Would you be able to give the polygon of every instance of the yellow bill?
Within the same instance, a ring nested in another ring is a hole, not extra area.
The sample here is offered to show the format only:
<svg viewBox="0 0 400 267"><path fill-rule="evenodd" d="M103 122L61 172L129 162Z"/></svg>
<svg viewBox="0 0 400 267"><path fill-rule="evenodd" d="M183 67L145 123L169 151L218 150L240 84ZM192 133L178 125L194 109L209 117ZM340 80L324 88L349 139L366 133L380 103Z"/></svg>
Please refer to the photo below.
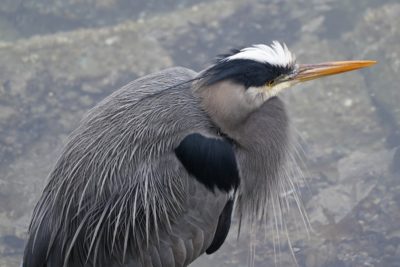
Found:
<svg viewBox="0 0 400 267"><path fill-rule="evenodd" d="M376 61L368 60L359 60L355 61L336 61L317 64L301 64L298 69L291 78L292 79L297 80L301 82L316 79L322 77L328 76L350 71L359 69L371 66L377 63Z"/></svg>

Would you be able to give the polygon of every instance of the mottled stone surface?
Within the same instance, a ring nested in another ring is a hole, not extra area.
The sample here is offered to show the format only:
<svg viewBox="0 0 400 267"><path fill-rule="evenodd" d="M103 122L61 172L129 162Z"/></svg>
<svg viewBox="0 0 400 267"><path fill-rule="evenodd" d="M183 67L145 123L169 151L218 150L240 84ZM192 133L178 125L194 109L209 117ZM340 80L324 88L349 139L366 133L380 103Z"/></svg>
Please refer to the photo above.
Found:
<svg viewBox="0 0 400 267"><path fill-rule="evenodd" d="M142 6L134 6L142 2L118 0L16 1L5 0L0 7L0 53L0 130L0 266L14 267L18 266L32 209L45 183L45 179L67 136L77 124L84 113L97 102L120 86L137 77L174 65L189 67L199 70L209 65L215 55L225 52L231 48L254 43L269 43L275 39L286 42L301 64L332 60L363 59L377 59L379 64L370 69L306 83L284 93L283 97L290 112L298 142L303 151L305 183L299 183L299 190L312 227L308 235L290 192L282 192L292 204L289 212L285 212L285 225L275 225L273 213L265 231L253 231L255 250L255 266L294 266L293 253L299 265L308 267L331 266L397 266L400 260L400 190L399 91L399 19L400 5L394 1L369 1L343 2L327 0L299 1L223 1L198 3L198 1L148 1ZM200 258L191 266L244 266L249 262L248 228L242 229L242 238L236 239L236 221L226 243L216 254ZM29 19L42 18L26 28Z"/></svg>
<svg viewBox="0 0 400 267"><path fill-rule="evenodd" d="M169 0L160 1L156 0L137 0L133 1L127 0L37 0L33 1L15 0L2 0L0 7L0 11L4 19L13 24L12 28L23 36L26 37L39 34L48 34L63 31L70 31L82 28L102 27L119 24L125 21L132 21L151 17L157 14L179 10L183 10L194 5L200 1L194 0L177 1ZM0 35L0 39L3 41L5 37ZM202 1L206 3L211 1Z"/></svg>
<svg viewBox="0 0 400 267"><path fill-rule="evenodd" d="M368 91L381 116L382 124L390 134L386 140L389 147L400 146L400 107L399 103L400 95L399 85L400 79L400 49L399 42L400 30L398 26L400 23L400 18L398 15L400 11L400 4L388 4L376 9L368 9L365 13L361 20L357 25L353 34L346 34L345 39L355 52L354 54L358 56L371 58L379 60L375 71L371 72L367 77Z"/></svg>

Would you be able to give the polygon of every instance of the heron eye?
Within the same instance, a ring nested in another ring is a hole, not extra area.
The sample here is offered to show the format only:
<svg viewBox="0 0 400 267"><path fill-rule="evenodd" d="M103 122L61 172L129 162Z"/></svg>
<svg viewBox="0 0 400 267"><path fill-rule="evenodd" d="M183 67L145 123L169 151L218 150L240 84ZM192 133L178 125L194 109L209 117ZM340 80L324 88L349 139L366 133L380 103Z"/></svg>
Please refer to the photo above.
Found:
<svg viewBox="0 0 400 267"><path fill-rule="evenodd" d="M274 80L270 80L272 81L268 81L267 84L268 87L272 87L274 83Z"/></svg>

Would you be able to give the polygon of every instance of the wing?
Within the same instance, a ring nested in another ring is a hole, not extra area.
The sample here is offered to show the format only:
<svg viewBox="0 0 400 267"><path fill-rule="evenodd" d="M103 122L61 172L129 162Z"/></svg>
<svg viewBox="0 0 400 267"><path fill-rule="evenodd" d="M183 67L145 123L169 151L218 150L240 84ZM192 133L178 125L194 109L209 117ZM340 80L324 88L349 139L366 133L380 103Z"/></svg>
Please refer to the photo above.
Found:
<svg viewBox="0 0 400 267"><path fill-rule="evenodd" d="M213 243L212 252L222 243L229 229L225 215L221 215L230 197L227 192L237 187L239 181L232 144L219 136L215 128L192 91L190 82L197 74L182 67L163 71L134 81L117 91L93 108L70 137L68 143L50 175L49 181L34 212L23 267L60 266L61 262L66 267L97 266L133 266L159 266L168 267L185 266L207 250Z"/></svg>
<svg viewBox="0 0 400 267"><path fill-rule="evenodd" d="M234 152L233 145L230 141L224 138L217 139L213 138L208 138L200 134L196 133L184 138L180 144L175 150L177 156L188 172L194 178L213 192L217 188L222 191L229 192L235 192L240 182L238 169ZM217 228L212 242L206 252L210 254L218 250L225 240L230 228L233 205L233 199L229 199L224 208L219 216Z"/></svg>
<svg viewBox="0 0 400 267"><path fill-rule="evenodd" d="M225 240L229 232L230 228L233 209L234 200L233 199L229 199L224 208L220 216L219 215L218 225L212 242L206 251L207 254L211 254L218 250L221 247Z"/></svg>
<svg viewBox="0 0 400 267"><path fill-rule="evenodd" d="M233 193L239 184L239 177L233 147L230 141L223 138L207 137L195 132L184 137L175 150L176 157L180 160L182 171L190 174L188 181L188 195L184 211L179 218L171 227L171 231L160 232L160 244L154 244L146 251L143 266L157 266L169 267L186 266L203 253L211 254L218 250L224 242L230 228L233 205ZM139 261L133 261L126 266L142 266Z"/></svg>
<svg viewBox="0 0 400 267"><path fill-rule="evenodd" d="M126 266L132 267L180 267L187 266L191 263L206 251L214 241L217 235L218 221L225 204L228 200L228 195L216 189L214 194L203 185L193 179L193 183L189 186L190 197L187 202L185 211L180 216L171 226L171 230L159 232L160 238L158 243L154 243L145 251L143 251L144 257L143 263L137 258L129 262ZM224 229L225 232L230 229Z"/></svg>

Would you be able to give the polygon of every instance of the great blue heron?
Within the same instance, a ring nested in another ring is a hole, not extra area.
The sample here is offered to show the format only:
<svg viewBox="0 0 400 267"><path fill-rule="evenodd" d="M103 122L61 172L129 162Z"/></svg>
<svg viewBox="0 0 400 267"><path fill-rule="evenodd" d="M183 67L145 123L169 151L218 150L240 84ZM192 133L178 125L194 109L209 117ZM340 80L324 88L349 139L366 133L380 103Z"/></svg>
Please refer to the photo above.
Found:
<svg viewBox="0 0 400 267"><path fill-rule="evenodd" d="M50 174L48 183L34 211L23 261L23 267L132 266L158 266L169 267L186 266L202 254L215 252L223 243L229 231L234 205L238 216L253 219L263 212L276 188L287 148L288 121L283 102L275 96L282 90L297 83L372 65L375 61L345 61L306 65L297 64L294 56L285 45L275 41L270 45L255 45L221 56L212 66L198 73L185 68L171 68L133 81L110 95L91 110L70 137L61 155Z"/></svg>

